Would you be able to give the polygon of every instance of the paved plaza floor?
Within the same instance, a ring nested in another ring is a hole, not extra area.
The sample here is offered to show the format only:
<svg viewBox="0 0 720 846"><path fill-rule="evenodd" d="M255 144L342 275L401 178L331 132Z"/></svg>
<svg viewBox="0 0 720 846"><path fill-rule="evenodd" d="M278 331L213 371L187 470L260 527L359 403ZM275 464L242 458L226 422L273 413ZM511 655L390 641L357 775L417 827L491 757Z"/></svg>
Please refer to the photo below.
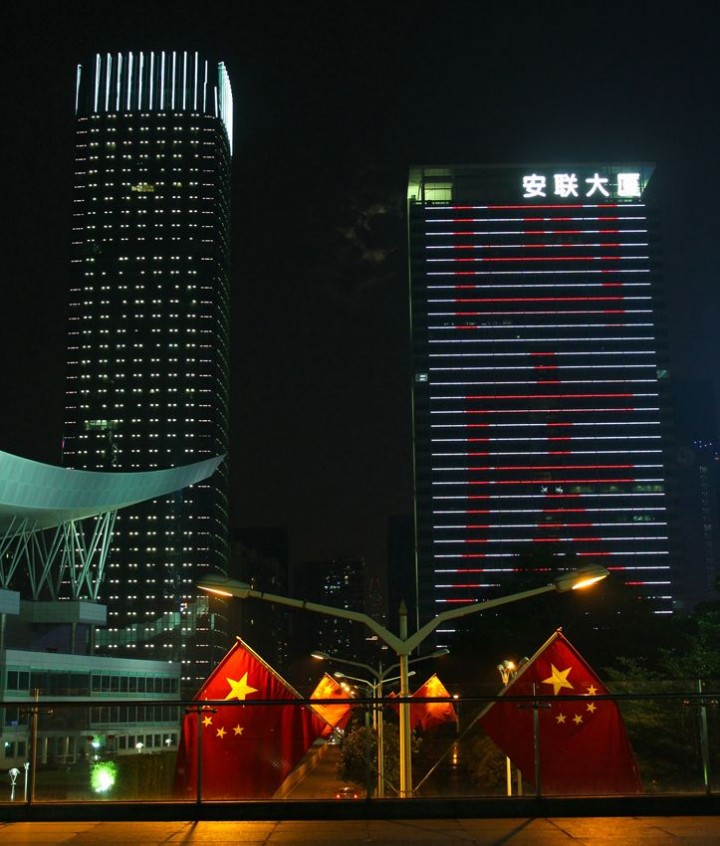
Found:
<svg viewBox="0 0 720 846"><path fill-rule="evenodd" d="M332 844L336 846L449 846L467 844L479 846L624 846L716 846L720 843L720 816L673 817L600 817L501 819L397 820L238 822L32 822L0 823L0 842L3 846L69 844L93 846L148 846L192 844L241 844L245 846L294 846L298 844Z"/></svg>

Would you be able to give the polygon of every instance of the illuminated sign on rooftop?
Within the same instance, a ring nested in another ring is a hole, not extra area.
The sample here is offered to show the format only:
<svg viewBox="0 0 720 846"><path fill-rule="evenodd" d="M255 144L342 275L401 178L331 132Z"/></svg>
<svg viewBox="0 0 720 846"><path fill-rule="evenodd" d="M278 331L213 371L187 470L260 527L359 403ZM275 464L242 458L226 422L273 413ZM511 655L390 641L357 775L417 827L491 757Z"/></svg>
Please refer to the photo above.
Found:
<svg viewBox="0 0 720 846"><path fill-rule="evenodd" d="M533 172L522 177L523 198L528 199L550 197L564 199L578 198L617 199L639 198L642 194L641 172L620 171L606 174L595 171L589 176L579 176L574 172L555 172L541 173Z"/></svg>

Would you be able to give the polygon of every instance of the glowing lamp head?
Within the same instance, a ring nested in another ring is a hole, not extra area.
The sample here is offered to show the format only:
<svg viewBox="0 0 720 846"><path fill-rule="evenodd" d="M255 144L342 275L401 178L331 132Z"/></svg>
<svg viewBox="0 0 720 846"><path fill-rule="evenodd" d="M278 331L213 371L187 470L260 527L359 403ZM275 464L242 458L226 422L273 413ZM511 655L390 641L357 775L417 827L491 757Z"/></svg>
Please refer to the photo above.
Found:
<svg viewBox="0 0 720 846"><path fill-rule="evenodd" d="M606 575L602 574L604 575L599 575L587 577L582 579L573 585L571 589L574 590L578 590L586 588L606 578Z"/></svg>
<svg viewBox="0 0 720 846"><path fill-rule="evenodd" d="M576 570L558 575L554 581L555 588L561 592L572 590L584 589L604 579L609 575L609 571L600 565L591 564Z"/></svg>
<svg viewBox="0 0 720 846"><path fill-rule="evenodd" d="M231 597L246 598L251 590L251 586L233 579L225 575L217 573L207 573L197 580L196 587L209 593L220 596L227 597Z"/></svg>

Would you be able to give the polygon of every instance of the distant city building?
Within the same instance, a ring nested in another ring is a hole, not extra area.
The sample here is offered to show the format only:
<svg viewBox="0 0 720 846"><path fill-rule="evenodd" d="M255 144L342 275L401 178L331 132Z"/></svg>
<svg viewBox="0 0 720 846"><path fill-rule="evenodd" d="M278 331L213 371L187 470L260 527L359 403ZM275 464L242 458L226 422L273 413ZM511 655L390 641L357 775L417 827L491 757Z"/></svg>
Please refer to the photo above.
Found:
<svg viewBox="0 0 720 846"><path fill-rule="evenodd" d="M232 94L225 65L193 52L129 52L99 55L77 69L75 102L76 124L72 226L72 264L68 314L66 396L63 461L68 468L143 470L180 465L228 452L230 158L232 150ZM197 688L228 646L224 602L199 598L193 582L203 571L228 569L228 471L225 465L210 481L120 515L101 600L108 606L108 629L98 633L98 649L104 654L181 662L185 693Z"/></svg>
<svg viewBox="0 0 720 846"><path fill-rule="evenodd" d="M293 597L334 607L367 613L365 598L366 593L365 562L361 557L342 556L327 561L307 562L296 566L294 577ZM302 631L297 632L297 641L306 655L315 650L324 651L350 660L367 661L367 639L370 635L369 630L360 623L321 614L303 613Z"/></svg>
<svg viewBox="0 0 720 846"><path fill-rule="evenodd" d="M523 579L523 573L598 562L650 600L658 613L671 613L674 598L667 510L668 471L664 445L669 408L656 227L648 186L654 167L642 164L534 164L522 166L412 167L409 180L408 205L414 363L415 489L419 597L422 620L455 605L486 599Z"/></svg>
<svg viewBox="0 0 720 846"><path fill-rule="evenodd" d="M22 767L31 758L32 728L27 701L41 690L39 701L52 701L53 708L40 708L38 729L36 763L38 767L64 767L82 760L92 760L93 756L112 757L137 753L142 750L149 753L176 750L180 733L179 709L168 700L180 700L180 665L174 662L133 659L118 660L106 657L7 649L4 656L3 672L6 679L1 698L4 723L0 756L3 768ZM78 699L91 700L90 707L71 707ZM122 707L115 704L118 700L124 701Z"/></svg>
<svg viewBox="0 0 720 846"><path fill-rule="evenodd" d="M212 478L222 460L219 456L177 468L144 472L83 472L46 465L0 451L0 699L0 766L4 768L41 765L62 766L93 756L176 749L179 733L178 708L156 700L180 700L180 662L94 656L97 633L107 624L107 607L99 600L118 512L144 501L155 500ZM27 699L53 703L53 708L40 707L34 741ZM57 704L84 698L93 698L95 704L72 711ZM103 707L104 701L125 699L123 706Z"/></svg>
<svg viewBox="0 0 720 846"><path fill-rule="evenodd" d="M406 515L391 515L388 521L388 618L391 630L396 631L399 623L398 612L403 601L408 611L408 623L410 632L418 628L417 605L417 578L414 545L414 526L412 514Z"/></svg>
<svg viewBox="0 0 720 846"><path fill-rule="evenodd" d="M720 439L712 386L706 382L684 380L673 383L675 426L677 498L672 504L678 527L681 565L678 576L678 596L689 611L701 601L717 601L720 575Z"/></svg>
<svg viewBox="0 0 720 846"><path fill-rule="evenodd" d="M251 585L254 589L282 596L289 596L288 543L287 529L275 527L243 527L233 533L231 568L234 577ZM282 674L288 670L289 660L289 620L287 611L281 607L264 602L251 600L246 602L235 601L230 607L231 632L239 636L276 670Z"/></svg>

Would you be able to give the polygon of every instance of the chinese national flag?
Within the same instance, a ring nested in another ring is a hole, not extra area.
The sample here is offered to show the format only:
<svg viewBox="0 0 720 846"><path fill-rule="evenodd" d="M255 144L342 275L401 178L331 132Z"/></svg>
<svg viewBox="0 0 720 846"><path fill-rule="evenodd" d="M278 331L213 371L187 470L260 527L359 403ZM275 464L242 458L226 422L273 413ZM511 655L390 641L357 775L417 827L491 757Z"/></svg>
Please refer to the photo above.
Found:
<svg viewBox="0 0 720 846"><path fill-rule="evenodd" d="M447 698L447 702L411 704L410 709L411 728L415 730L419 727L426 731L432 730L442 723L447 722L457 722L457 716L449 693L435 673L418 689L412 694L412 698L431 698L442 697Z"/></svg>
<svg viewBox="0 0 720 846"><path fill-rule="evenodd" d="M642 792L642 787L634 757L617 704L611 700L596 700L597 696L609 693L589 666L559 630L558 630L519 672L503 691L503 696L553 696L553 701L539 702L539 754L541 787L544 794L630 794ZM478 720L486 733L520 770L527 781L535 782L535 755L532 701L517 702L499 700L488 707ZM580 695L582 699L568 698Z"/></svg>
<svg viewBox="0 0 720 846"><path fill-rule="evenodd" d="M350 717L351 707L348 703L349 697L340 684L326 672L323 677L311 695L309 699L332 699L343 700L341 704L315 704L310 707L328 724L323 732L323 736L327 736L335 728L343 728Z"/></svg>
<svg viewBox="0 0 720 846"><path fill-rule="evenodd" d="M202 744L202 797L209 799L269 798L274 794L323 729L309 707L291 704L301 697L248 646L238 639L195 696L195 700L226 700L229 705L209 705L201 711L199 719ZM198 713L187 713L184 718L178 754L175 781L176 795L190 798L195 797L198 771ZM289 704L239 704L260 700L278 700Z"/></svg>

